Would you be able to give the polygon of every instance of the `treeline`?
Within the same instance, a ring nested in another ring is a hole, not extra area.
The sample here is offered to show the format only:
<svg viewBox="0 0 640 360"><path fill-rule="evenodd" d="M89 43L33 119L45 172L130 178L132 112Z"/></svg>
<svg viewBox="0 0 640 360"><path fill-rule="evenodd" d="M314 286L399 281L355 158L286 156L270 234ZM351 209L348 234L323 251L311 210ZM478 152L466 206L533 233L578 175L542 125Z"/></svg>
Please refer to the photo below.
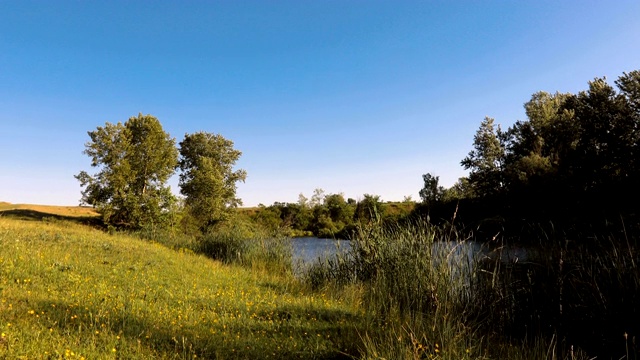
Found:
<svg viewBox="0 0 640 360"><path fill-rule="evenodd" d="M415 203L409 200L403 203L389 204L383 203L379 196L366 194L361 200L347 199L341 194L326 194L318 188L310 199L301 194L297 203L275 203L269 206L262 205L255 209L236 209L243 203L236 195L236 183L247 178L244 170L235 170L234 166L242 153L233 147L233 142L219 135L205 132L186 134L179 144L162 127L159 120L151 115L140 114L122 123L107 123L88 133L90 141L86 143L84 153L91 158L91 166L97 169L94 175L82 170L76 177L83 188L81 202L94 207L108 228L139 232L154 237L161 233L171 233L196 237L202 240L201 235L209 236L218 231L239 233L244 237L266 232L279 235L348 238L358 224L389 221L409 214ZM178 171L181 197L175 196L167 184L168 179Z"/></svg>
<svg viewBox="0 0 640 360"><path fill-rule="evenodd" d="M553 221L571 223L587 223L594 219L608 220L635 215L639 196L640 170L640 70L621 75L611 86L604 77L589 82L588 89L575 94L538 92L524 105L527 117L504 130L491 119L486 117L475 134L472 151L460 163L470 173L447 190L438 185L438 177L433 174L424 174L424 186L420 193L422 201L419 212L437 219L450 219L457 206L459 220L474 223L490 218L500 218L512 223L517 219L528 221Z"/></svg>
<svg viewBox="0 0 640 360"><path fill-rule="evenodd" d="M310 200L301 195L298 203L275 203L270 206L262 206L251 215L255 221L271 228L284 229L295 235L348 238L358 225L375 221L386 223L422 218L435 224L456 223L478 232L522 235L523 228L538 224L566 231L588 225L587 231L598 231L597 227L637 216L636 205L640 199L640 118L640 70L621 75L611 86L604 77L589 82L588 89L577 94L537 92L524 105L527 118L504 130L490 117L485 118L474 136L472 149L460 164L470 173L449 188L440 187L438 175L428 173L423 175L424 186L419 193L421 201L416 204L409 199L395 205L395 211L388 212L389 206L381 201L379 196L367 195L360 201L345 199L342 194L325 194L317 191Z"/></svg>
<svg viewBox="0 0 640 360"><path fill-rule="evenodd" d="M287 203L277 202L269 206L261 205L249 214L252 220L263 227L276 230L280 233L290 236L315 236L327 238L334 238L349 239L358 226L375 222L394 222L409 215L415 207L415 202L408 199L402 202L391 203L382 201L379 195L364 194L363 198L359 200L351 198L345 199L344 194L325 194L322 189L316 189L310 199L300 193L298 203Z"/></svg>
<svg viewBox="0 0 640 360"><path fill-rule="evenodd" d="M326 194L319 188L309 199L301 194L297 203L277 203L252 210L235 211L242 201L236 196L236 182L245 180L247 172L233 168L242 153L233 148L233 143L220 135L203 132L187 134L179 144L165 131L156 117L141 114L122 123L108 123L88 133L90 138L84 149L97 173L93 174L82 171L76 177L83 187L82 202L95 207L107 226L136 230L172 228L186 234L204 234L221 224L240 222L288 235L348 238L359 225L372 222L389 223L420 217L437 224L453 221L477 229L481 223L488 232L507 231L509 227L519 228L521 224L548 223L552 226L576 226L613 221L637 216L636 205L640 199L638 188L640 181L640 70L621 75L611 86L604 77L590 81L587 89L576 94L537 92L524 106L527 118L504 130L491 118L485 118L474 136L472 149L460 164L470 173L448 189L439 185L439 177L434 174L423 174L424 185L417 205L410 199L395 204L385 203L376 195L365 194L362 199L345 198L343 194ZM166 183L178 171L181 199L173 195Z"/></svg>

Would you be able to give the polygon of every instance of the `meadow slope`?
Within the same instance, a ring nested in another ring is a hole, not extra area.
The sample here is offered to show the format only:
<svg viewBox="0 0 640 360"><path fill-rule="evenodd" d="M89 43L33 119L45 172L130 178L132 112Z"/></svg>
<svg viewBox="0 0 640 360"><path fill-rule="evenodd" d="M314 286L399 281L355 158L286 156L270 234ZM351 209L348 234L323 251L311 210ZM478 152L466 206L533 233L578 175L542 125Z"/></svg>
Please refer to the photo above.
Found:
<svg viewBox="0 0 640 360"><path fill-rule="evenodd" d="M43 221L28 221L0 215L0 358L58 359L94 359L293 358L336 358L357 355L359 345L350 340L357 338L357 325L364 315L356 303L345 301L320 292L310 292L291 279L222 264L189 252L178 252L154 243L121 234L111 235L73 222L47 218Z"/></svg>

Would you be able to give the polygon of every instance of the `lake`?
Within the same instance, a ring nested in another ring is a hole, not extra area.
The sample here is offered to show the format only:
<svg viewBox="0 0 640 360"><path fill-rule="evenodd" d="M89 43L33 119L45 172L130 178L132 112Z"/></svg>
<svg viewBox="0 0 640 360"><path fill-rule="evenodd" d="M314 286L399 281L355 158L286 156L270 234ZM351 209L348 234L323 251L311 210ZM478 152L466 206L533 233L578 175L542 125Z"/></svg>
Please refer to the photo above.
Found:
<svg viewBox="0 0 640 360"><path fill-rule="evenodd" d="M450 265L472 265L476 260L487 259L499 259L503 263L512 263L530 260L531 256L535 251L518 246L503 246L497 249L489 249L487 245L472 241L460 242L435 242L432 251L434 258L446 259ZM291 239L293 251L293 258L294 264L305 266L312 264L320 259L325 259L340 252L348 252L352 246L349 240L340 240L312 237L300 237Z"/></svg>
<svg viewBox="0 0 640 360"><path fill-rule="evenodd" d="M298 264L303 266L307 266L317 261L334 255L340 252L348 252L351 246L349 240L340 240L312 237L300 237L291 239L293 250L293 258L294 264Z"/></svg>

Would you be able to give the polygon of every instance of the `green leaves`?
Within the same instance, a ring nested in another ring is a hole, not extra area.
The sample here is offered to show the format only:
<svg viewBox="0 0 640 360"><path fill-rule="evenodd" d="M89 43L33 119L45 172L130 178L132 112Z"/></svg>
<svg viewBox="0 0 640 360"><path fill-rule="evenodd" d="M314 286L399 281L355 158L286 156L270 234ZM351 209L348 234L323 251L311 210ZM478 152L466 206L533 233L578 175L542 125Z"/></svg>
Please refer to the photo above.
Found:
<svg viewBox="0 0 640 360"><path fill-rule="evenodd" d="M180 144L180 159L179 166L182 172L180 176L180 184L181 192L185 197L185 204L188 214L193 218L200 229L206 232L208 228L230 217L232 209L241 204L241 200L236 197L236 182L246 180L246 171L242 170L234 171L233 167L241 155L240 151L234 149L232 141L226 139L220 135L203 132L192 134L186 134L184 139Z"/></svg>
<svg viewBox="0 0 640 360"><path fill-rule="evenodd" d="M465 170L471 170L469 180L473 187L475 192L480 196L486 196L493 195L501 191L503 184L501 177L502 166L504 161L505 151L500 139L503 134L499 127L494 127L494 119L486 117L480 126L474 137L474 148L469 154L461 163Z"/></svg>
<svg viewBox="0 0 640 360"><path fill-rule="evenodd" d="M424 187L420 190L419 194L422 202L428 205L431 205L442 200L444 189L442 186L439 186L439 177L429 173L423 175Z"/></svg>
<svg viewBox="0 0 640 360"><path fill-rule="evenodd" d="M91 157L91 166L100 169L94 176L82 170L76 177L83 188L81 203L93 205L101 214L106 224L120 226L132 229L139 229L144 225L157 223L168 206L174 199L166 183L169 178L175 171L178 153L173 139L164 131L158 119L150 115L139 114L126 122L114 124L107 122L104 127L99 127L94 131L87 132L92 140L86 143L84 153Z"/></svg>
<svg viewBox="0 0 640 360"><path fill-rule="evenodd" d="M596 78L589 82L587 89L576 94L536 92L524 106L528 119L518 121L505 132L494 125L493 119L485 117L474 137L473 149L461 163L464 168L470 171L468 178L473 194L478 197L498 200L494 195L500 194L511 208L531 208L533 213L540 214L549 209L563 213L577 208L586 211L587 207L597 208L634 209L639 199L637 185L640 180L640 71L632 71L619 77L614 86L610 85L605 78Z"/></svg>
<svg viewBox="0 0 640 360"><path fill-rule="evenodd" d="M175 139L165 132L157 118L141 114L123 123L108 123L88 133L91 140L85 144L85 152L91 159L91 166L99 169L94 176L84 171L75 176L83 188L81 203L92 205L101 213L106 224L133 229L164 227L170 222L170 213L175 210L177 199L166 184L178 166L182 171L180 178L181 193L185 196L184 204L190 218L184 221L193 222L202 230L229 217L230 210L241 204L241 200L236 197L236 182L246 180L246 171L232 169L242 152L233 149L233 142L219 135L202 132L187 134L180 144L180 152L176 147Z"/></svg>

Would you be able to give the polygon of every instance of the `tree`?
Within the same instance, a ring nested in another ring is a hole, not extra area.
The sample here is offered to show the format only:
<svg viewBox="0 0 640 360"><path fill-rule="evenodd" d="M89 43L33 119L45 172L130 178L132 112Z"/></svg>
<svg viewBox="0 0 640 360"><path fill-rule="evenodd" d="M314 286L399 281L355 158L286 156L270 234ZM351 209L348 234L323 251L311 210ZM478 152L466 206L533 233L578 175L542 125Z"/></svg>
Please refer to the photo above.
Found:
<svg viewBox="0 0 640 360"><path fill-rule="evenodd" d="M629 145L627 155L629 162L631 176L629 180L629 184L637 183L640 178L640 70L636 70L629 73L625 73L617 79L616 83L627 103L630 111L628 118L628 123L629 131L624 138Z"/></svg>
<svg viewBox="0 0 640 360"><path fill-rule="evenodd" d="M638 146L640 137L638 112L634 108L638 99L634 95L634 89L640 88L632 74L625 74L616 82L623 92L619 93L602 78L597 78L589 82L589 89L567 99L564 107L574 114L574 133L578 134L576 145L570 154L569 160L562 169L571 181L572 192L577 195L588 192L591 199L607 202L617 197L619 201L628 201L631 194L637 193Z"/></svg>
<svg viewBox="0 0 640 360"><path fill-rule="evenodd" d="M316 207L322 205L324 201L325 195L325 191L321 188L315 188L314 193L311 198L309 205L312 207Z"/></svg>
<svg viewBox="0 0 640 360"><path fill-rule="evenodd" d="M423 203L429 206L434 204L442 200L444 189L442 186L439 186L439 176L432 175L431 173L423 174L424 187L419 192L420 197Z"/></svg>
<svg viewBox="0 0 640 360"><path fill-rule="evenodd" d="M180 144L180 157L179 166L181 170L179 183L181 194L185 196L185 206L188 213L195 221L203 232L212 226L228 218L232 210L242 203L240 199L236 197L236 182L246 180L246 170L233 170L233 167L241 155L240 151L234 149L232 141L226 139L220 135L203 132L192 134L186 134L184 139Z"/></svg>
<svg viewBox="0 0 640 360"><path fill-rule="evenodd" d="M308 198L305 197L303 193L300 193L298 197L298 205L303 208L308 208L309 206L309 202Z"/></svg>
<svg viewBox="0 0 640 360"><path fill-rule="evenodd" d="M379 195L364 194L364 198L357 203L354 216L354 220L367 223L380 221L383 217L385 209L382 201Z"/></svg>
<svg viewBox="0 0 640 360"><path fill-rule="evenodd" d="M505 134L505 155L503 171L508 190L520 190L526 192L531 191L533 187L545 187L547 182L558 180L557 175L560 164L566 157L567 152L575 146L576 140L572 114L564 110L565 101L572 95L559 93L551 94L542 91L533 94L530 100L524 106L528 119L524 121L517 121Z"/></svg>
<svg viewBox="0 0 640 360"><path fill-rule="evenodd" d="M494 126L494 119L486 117L482 122L474 138L474 148L469 154L461 163L465 170L471 170L469 177L469 181L477 195L483 197L497 194L501 191L503 186L502 173L502 167L505 153L503 145L500 139L503 135L499 127L496 129Z"/></svg>
<svg viewBox="0 0 640 360"><path fill-rule="evenodd" d="M107 122L104 127L99 127L94 131L87 132L92 141L86 143L84 153L92 158L91 166L101 169L95 174L91 175L84 171L75 176L83 187L81 203L94 206L102 216L105 223L132 229L138 229L144 226L154 226L159 225L171 206L176 200L166 183L169 178L175 171L178 153L175 147L175 141L163 129L158 119L150 115L140 114L136 117L131 117L123 124L119 122L115 124Z"/></svg>
<svg viewBox="0 0 640 360"><path fill-rule="evenodd" d="M355 211L355 206L349 205L345 199L343 194L339 193L340 194L330 194L325 196L324 201L324 206L328 209L329 215L332 221L337 224L337 227L341 229L345 226L350 224L353 219L353 215Z"/></svg>
<svg viewBox="0 0 640 360"><path fill-rule="evenodd" d="M625 73L616 80L616 84L620 90L622 94L627 100L630 106L633 110L635 115L635 121L639 121L638 116L640 116L640 70L636 70L629 73Z"/></svg>
<svg viewBox="0 0 640 360"><path fill-rule="evenodd" d="M456 183L449 188L444 190L442 197L443 202L457 201L464 199L470 199L475 197L473 190L469 182L468 178L464 177L460 177Z"/></svg>

